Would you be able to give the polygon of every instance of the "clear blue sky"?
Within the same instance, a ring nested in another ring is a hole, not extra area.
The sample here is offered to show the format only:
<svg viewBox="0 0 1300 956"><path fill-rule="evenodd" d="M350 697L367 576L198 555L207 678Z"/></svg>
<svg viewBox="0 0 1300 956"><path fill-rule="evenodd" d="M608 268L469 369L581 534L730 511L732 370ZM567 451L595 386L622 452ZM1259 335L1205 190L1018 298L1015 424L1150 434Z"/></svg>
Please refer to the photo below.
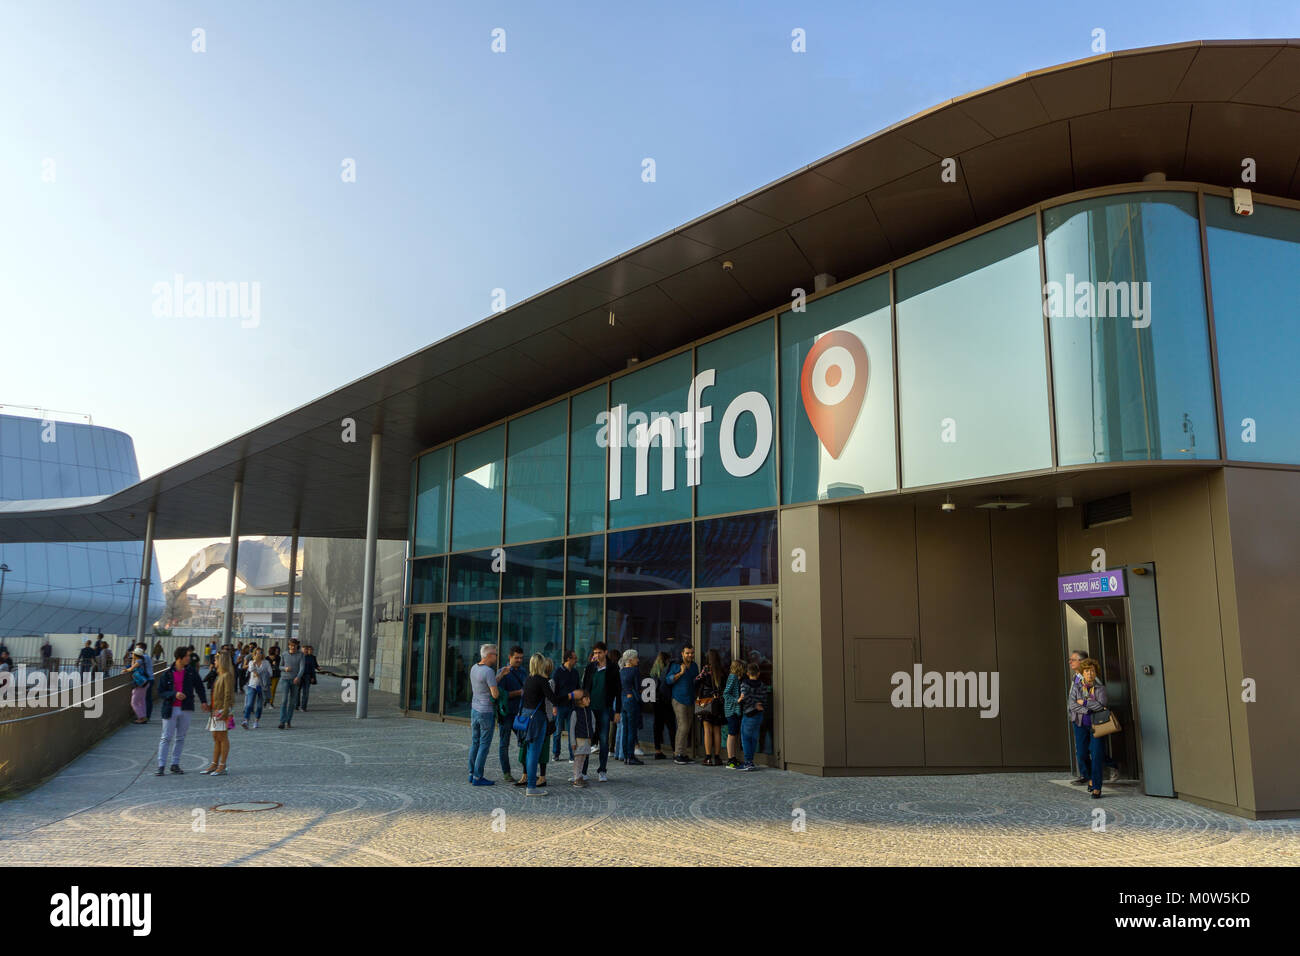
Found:
<svg viewBox="0 0 1300 956"><path fill-rule="evenodd" d="M658 2L653 4L361 2L87 2L4 0L0 4L0 381L0 402L84 412L133 436L144 475L166 468L486 316L492 288L503 287L511 304L933 104L1025 72L1092 55L1092 29L1105 28L1109 50L1207 38L1300 36L1297 3L1109 2L1072 5L1031 2ZM152 287L178 273L190 280L260 282L261 324L244 329L238 319L156 317ZM166 575L193 549L175 544L159 554ZM657 183L641 182L642 157L657 160ZM790 34L805 29L807 53L791 53ZM357 182L339 179L343 159L356 159ZM491 52L491 31L506 30L506 53ZM190 50L195 27L206 30L206 53ZM41 181L52 158L55 181Z"/></svg>

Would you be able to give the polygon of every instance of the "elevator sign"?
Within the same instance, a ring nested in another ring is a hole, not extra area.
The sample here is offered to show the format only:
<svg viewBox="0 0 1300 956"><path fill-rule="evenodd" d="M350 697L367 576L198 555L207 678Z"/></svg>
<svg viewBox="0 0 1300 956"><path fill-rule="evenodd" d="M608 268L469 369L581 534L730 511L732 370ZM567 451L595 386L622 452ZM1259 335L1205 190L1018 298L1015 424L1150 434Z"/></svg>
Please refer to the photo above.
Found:
<svg viewBox="0 0 1300 956"><path fill-rule="evenodd" d="M1122 568L1098 573L1078 574L1058 577L1058 600L1065 601L1086 598L1113 597L1121 597L1126 595L1124 574Z"/></svg>

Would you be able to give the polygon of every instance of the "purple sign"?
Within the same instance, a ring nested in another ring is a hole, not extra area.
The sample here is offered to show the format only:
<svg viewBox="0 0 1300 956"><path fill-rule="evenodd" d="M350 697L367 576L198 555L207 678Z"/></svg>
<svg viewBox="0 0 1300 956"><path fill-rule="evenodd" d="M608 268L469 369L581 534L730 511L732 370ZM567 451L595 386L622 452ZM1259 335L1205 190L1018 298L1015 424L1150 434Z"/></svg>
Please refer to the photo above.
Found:
<svg viewBox="0 0 1300 956"><path fill-rule="evenodd" d="M1124 570L1118 569L1099 573L1079 574L1058 577L1058 599L1062 601L1089 598L1126 596Z"/></svg>

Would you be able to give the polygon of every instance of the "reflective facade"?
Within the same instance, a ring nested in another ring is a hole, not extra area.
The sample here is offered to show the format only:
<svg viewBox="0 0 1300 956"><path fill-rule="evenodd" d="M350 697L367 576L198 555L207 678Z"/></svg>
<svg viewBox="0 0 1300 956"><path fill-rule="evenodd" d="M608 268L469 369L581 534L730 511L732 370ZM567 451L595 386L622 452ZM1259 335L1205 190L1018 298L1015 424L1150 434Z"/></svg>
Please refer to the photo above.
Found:
<svg viewBox="0 0 1300 956"><path fill-rule="evenodd" d="M135 612L143 544L137 540L120 542L0 544L0 563L9 566L0 600L0 636L41 635L51 633L76 633L83 628L113 634L134 634ZM132 438L121 432L91 425L0 415L0 501L11 500L72 498L111 494L140 480ZM164 611L157 561L151 570L150 622Z"/></svg>

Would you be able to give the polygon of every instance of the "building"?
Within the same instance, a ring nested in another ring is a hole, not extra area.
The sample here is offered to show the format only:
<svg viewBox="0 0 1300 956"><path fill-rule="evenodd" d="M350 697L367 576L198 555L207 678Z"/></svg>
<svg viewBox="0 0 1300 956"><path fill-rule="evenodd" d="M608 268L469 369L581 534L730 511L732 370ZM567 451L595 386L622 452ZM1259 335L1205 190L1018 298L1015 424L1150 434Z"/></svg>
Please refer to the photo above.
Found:
<svg viewBox="0 0 1300 956"><path fill-rule="evenodd" d="M366 580L379 537L410 541L402 701L409 714L459 721L468 712L467 669L483 642L585 656L596 640L639 649L642 665L686 646L758 663L775 692L761 747L770 763L823 775L1067 770L1072 746L1064 712L1068 648L1099 658L1125 731L1113 748L1122 770L1146 790L1257 818L1300 814L1300 770L1290 750L1300 702L1288 689L1300 671L1300 395L1294 370L1300 362L1300 57L1294 43L1218 41L1113 53L1016 78L905 120L136 487L73 510L42 504L0 516L0 539L96 538L100 521L172 538L233 531L367 538ZM364 670L376 645L363 629L357 655ZM361 442L340 441L342 419L354 419Z"/></svg>
<svg viewBox="0 0 1300 956"><path fill-rule="evenodd" d="M143 548L139 539L57 543L0 541L0 565L7 567L0 593L0 635L17 651L16 637L82 633L129 634L135 633ZM125 433L87 423L0 413L0 513L9 502L57 499L68 501L114 493L140 481L133 440ZM146 616L150 623L162 612L162 601L150 600ZM33 645L24 658L39 652L38 640L24 643ZM152 578L158 580L157 563L153 562Z"/></svg>

